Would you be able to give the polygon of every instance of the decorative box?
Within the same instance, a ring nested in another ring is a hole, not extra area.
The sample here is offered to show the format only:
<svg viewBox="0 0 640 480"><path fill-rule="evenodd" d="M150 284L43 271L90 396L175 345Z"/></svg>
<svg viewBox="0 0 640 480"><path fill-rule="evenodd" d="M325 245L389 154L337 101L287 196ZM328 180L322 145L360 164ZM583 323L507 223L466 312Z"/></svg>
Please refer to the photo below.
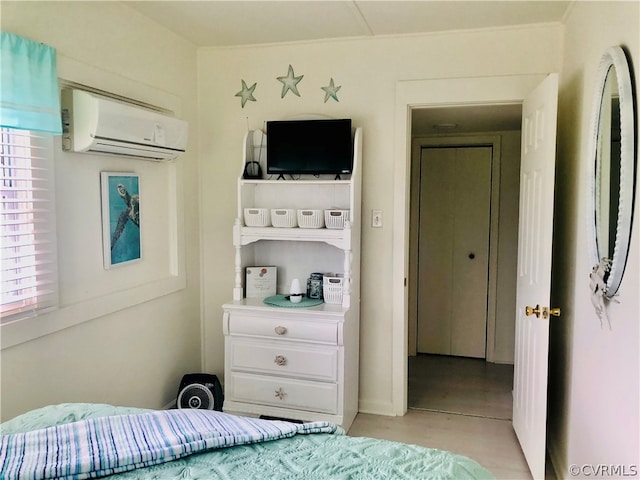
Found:
<svg viewBox="0 0 640 480"><path fill-rule="evenodd" d="M322 210L303 209L299 209L297 212L297 216L298 226L301 228L323 228L325 224Z"/></svg>
<svg viewBox="0 0 640 480"><path fill-rule="evenodd" d="M349 210L335 209L324 210L325 224L327 229L343 229L344 227L345 221L349 219Z"/></svg>

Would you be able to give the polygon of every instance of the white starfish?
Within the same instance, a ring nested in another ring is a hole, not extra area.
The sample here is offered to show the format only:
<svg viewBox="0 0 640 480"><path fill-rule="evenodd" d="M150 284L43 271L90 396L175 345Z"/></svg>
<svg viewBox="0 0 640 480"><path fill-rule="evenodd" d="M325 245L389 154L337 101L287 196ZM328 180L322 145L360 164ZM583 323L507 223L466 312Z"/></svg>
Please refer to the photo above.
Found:
<svg viewBox="0 0 640 480"><path fill-rule="evenodd" d="M300 93L298 92L297 85L302 79L303 75L297 77L294 75L294 71L291 65L289 65L288 74L284 76L277 77L277 80L281 82L283 85L281 96L283 99L288 91L292 91L295 95L300 97Z"/></svg>
<svg viewBox="0 0 640 480"><path fill-rule="evenodd" d="M255 96L254 98L253 93L258 83L254 83L251 87L247 87L247 86L244 80L241 80L242 84L242 90L235 94L235 96L241 97L241 105L243 109L247 101L256 101Z"/></svg>
<svg viewBox="0 0 640 480"><path fill-rule="evenodd" d="M330 83L329 85L325 87L321 87L322 90L325 91L325 96L324 100L325 104L327 102L329 98L333 98L335 101L339 102L337 95L338 90L340 90L341 86L336 86L335 87L333 78L330 79Z"/></svg>

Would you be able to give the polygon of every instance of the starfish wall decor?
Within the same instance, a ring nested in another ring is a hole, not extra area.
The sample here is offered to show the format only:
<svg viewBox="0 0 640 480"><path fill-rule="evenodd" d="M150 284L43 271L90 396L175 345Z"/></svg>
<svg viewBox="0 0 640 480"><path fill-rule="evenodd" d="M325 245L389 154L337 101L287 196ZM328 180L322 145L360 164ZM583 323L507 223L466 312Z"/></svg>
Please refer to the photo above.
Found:
<svg viewBox="0 0 640 480"><path fill-rule="evenodd" d="M321 87L322 90L325 91L325 95L324 100L325 104L329 99L329 98L333 98L335 101L339 102L337 95L338 90L340 90L341 86L336 86L335 87L333 78L330 79L330 83L329 85L325 87Z"/></svg>
<svg viewBox="0 0 640 480"><path fill-rule="evenodd" d="M281 94L282 99L289 91L293 92L296 96L300 97L300 93L298 91L297 84L303 79L303 75L298 76L296 77L294 73L293 67L289 64L288 71L288 75L284 76L277 77L277 80L281 82L283 86Z"/></svg>
<svg viewBox="0 0 640 480"><path fill-rule="evenodd" d="M299 97L301 96L298 90L298 85L305 75L296 76L293 67L289 63L287 75L277 77L277 80L282 83L281 98L282 100L290 90L295 95ZM250 87L246 84L245 80L241 80L242 89L234 95L241 98L241 106L243 109L248 101L257 101L253 94L258 83L254 83ZM325 93L324 98L324 104L331 98L339 103L338 92L342 88L341 84L336 86L333 78L331 76L329 85L320 87Z"/></svg>
<svg viewBox="0 0 640 480"><path fill-rule="evenodd" d="M239 92L234 95L241 98L241 105L243 109L247 101L256 101L255 96L254 98L253 93L258 83L254 83L251 87L247 87L247 86L244 80L241 80L242 88Z"/></svg>

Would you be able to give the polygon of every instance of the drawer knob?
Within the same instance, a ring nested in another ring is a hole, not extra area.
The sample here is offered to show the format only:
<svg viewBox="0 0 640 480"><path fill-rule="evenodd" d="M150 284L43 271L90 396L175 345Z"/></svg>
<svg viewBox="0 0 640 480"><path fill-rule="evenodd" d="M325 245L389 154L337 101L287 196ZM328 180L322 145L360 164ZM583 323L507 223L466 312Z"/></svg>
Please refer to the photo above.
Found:
<svg viewBox="0 0 640 480"><path fill-rule="evenodd" d="M286 366L287 364L287 359L285 356L281 355L277 355L274 360L274 364L275 363L279 366Z"/></svg>
<svg viewBox="0 0 640 480"><path fill-rule="evenodd" d="M285 398L286 394L282 388L283 387L279 387L279 389L275 391L275 397L281 400L282 400Z"/></svg>
<svg viewBox="0 0 640 480"><path fill-rule="evenodd" d="M285 335L287 332L287 328L283 326L278 326L274 328L276 335Z"/></svg>

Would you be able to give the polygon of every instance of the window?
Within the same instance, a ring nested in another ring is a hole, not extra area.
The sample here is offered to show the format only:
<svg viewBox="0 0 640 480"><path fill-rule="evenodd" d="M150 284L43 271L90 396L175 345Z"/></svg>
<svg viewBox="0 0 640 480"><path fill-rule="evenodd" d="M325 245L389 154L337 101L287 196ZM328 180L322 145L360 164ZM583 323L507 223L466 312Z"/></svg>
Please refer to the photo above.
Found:
<svg viewBox="0 0 640 480"><path fill-rule="evenodd" d="M53 140L50 134L0 127L0 178L1 182L0 219L1 284L0 323L6 323L56 308L58 300L57 258L52 149Z"/></svg>

